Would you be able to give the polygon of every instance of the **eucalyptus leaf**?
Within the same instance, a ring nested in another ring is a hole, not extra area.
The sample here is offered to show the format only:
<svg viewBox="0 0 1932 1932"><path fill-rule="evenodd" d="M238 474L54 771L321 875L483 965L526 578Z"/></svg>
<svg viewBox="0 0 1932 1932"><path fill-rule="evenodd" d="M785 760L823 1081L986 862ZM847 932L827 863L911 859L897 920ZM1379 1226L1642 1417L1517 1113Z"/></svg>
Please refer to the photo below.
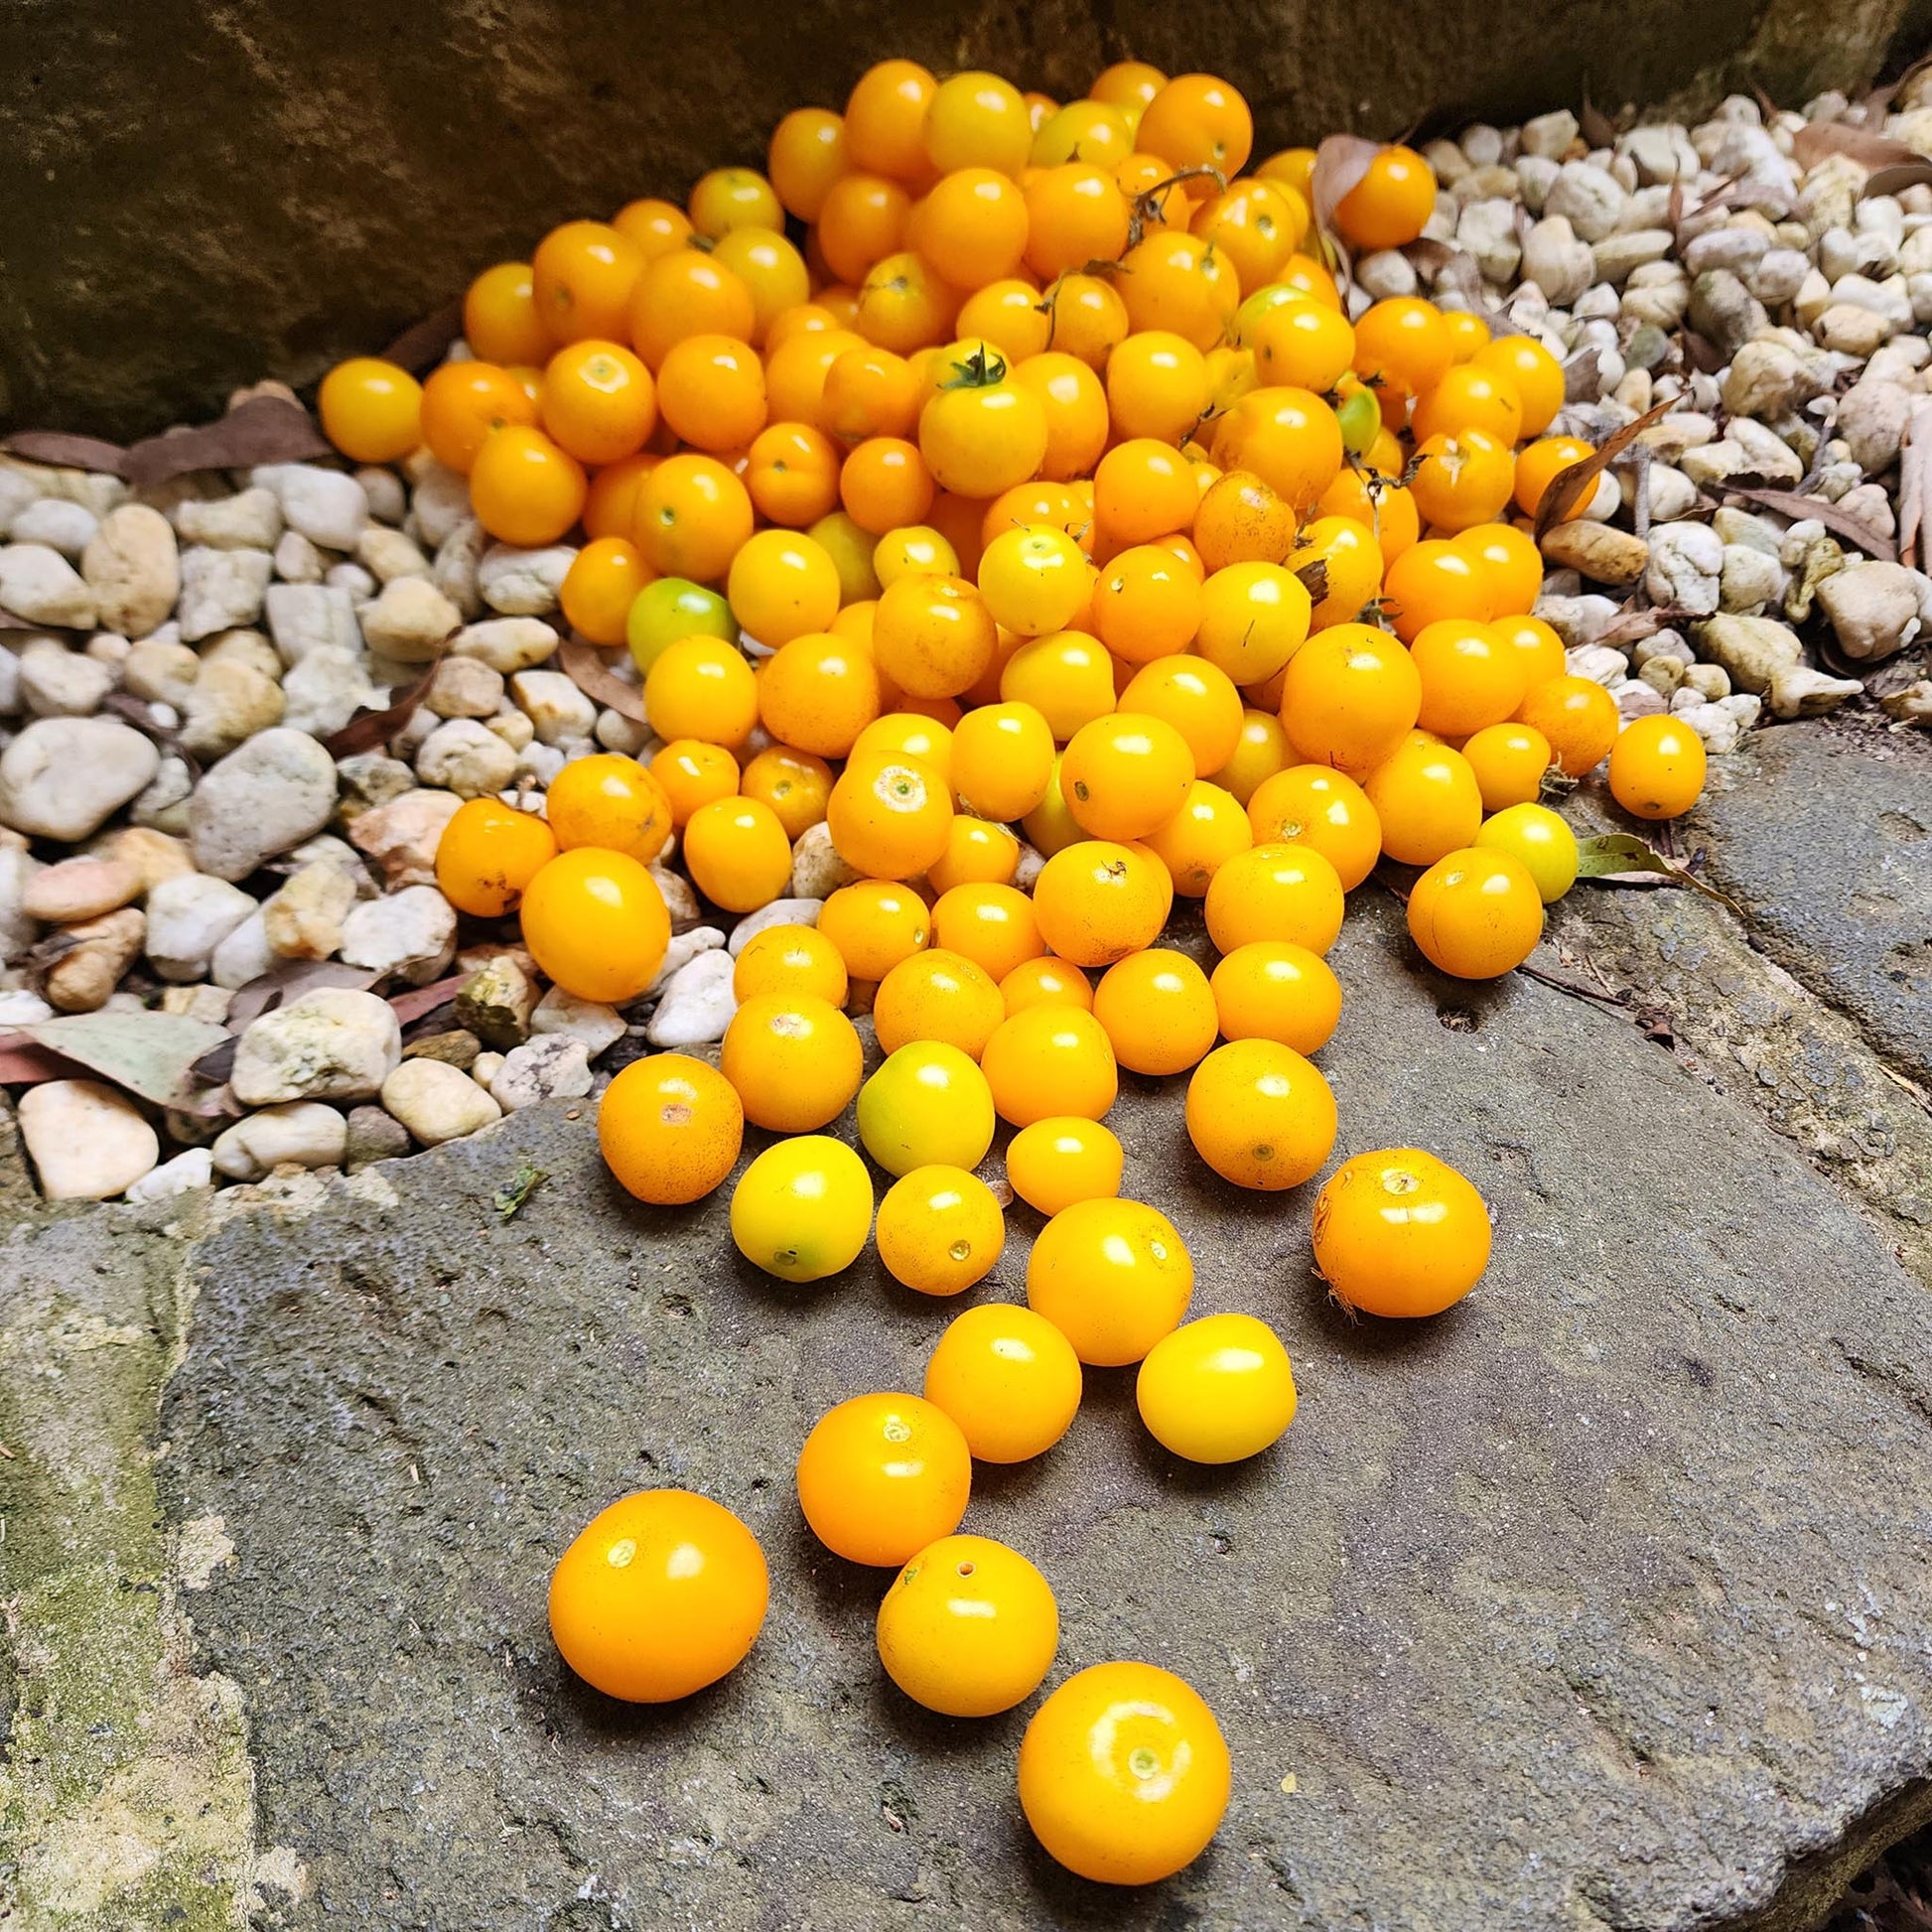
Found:
<svg viewBox="0 0 1932 1932"><path fill-rule="evenodd" d="M1741 909L1731 899L1656 850L1638 835L1627 833L1605 833L1579 840L1578 880L1645 887L1688 887L1723 904L1742 916Z"/></svg>
<svg viewBox="0 0 1932 1932"><path fill-rule="evenodd" d="M35 1042L85 1066L117 1086L163 1107L182 1107L194 1097L200 1085L193 1071L195 1062L230 1037L223 1028L186 1016L155 1012L102 1011L48 1020L21 1030Z"/></svg>

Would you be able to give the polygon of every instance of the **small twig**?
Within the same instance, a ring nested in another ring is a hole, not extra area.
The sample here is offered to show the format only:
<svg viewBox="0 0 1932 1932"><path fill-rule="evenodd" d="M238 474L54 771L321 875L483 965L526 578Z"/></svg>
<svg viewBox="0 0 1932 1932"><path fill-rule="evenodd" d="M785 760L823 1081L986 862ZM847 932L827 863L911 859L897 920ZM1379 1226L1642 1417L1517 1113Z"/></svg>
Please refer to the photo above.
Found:
<svg viewBox="0 0 1932 1932"><path fill-rule="evenodd" d="M1523 962L1513 970L1533 980L1573 997L1621 1011L1627 1011L1627 1000L1623 994L1607 995Z"/></svg>

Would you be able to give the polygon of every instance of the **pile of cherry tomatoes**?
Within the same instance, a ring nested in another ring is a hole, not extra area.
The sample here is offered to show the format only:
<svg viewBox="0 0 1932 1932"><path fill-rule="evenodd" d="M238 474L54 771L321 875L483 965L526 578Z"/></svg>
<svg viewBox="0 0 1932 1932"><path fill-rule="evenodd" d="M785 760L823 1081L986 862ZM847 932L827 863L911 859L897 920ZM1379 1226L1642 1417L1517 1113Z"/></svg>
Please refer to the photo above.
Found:
<svg viewBox="0 0 1932 1932"><path fill-rule="evenodd" d="M1587 446L1546 433L1563 401L1563 371L1542 345L1423 300L1351 301L1328 264L1419 237L1437 188L1419 155L1385 148L1314 230L1309 149L1250 164L1250 111L1227 82L1121 64L1063 106L992 76L887 61L863 76L842 113L801 108L774 131L766 169L719 168L689 196L565 224L468 291L464 356L418 383L389 363L347 362L322 384L324 427L358 462L437 461L468 476L475 512L492 538L530 547L585 533L560 595L576 633L633 660L657 752L567 762L537 813L482 798L456 813L437 859L442 890L467 914L519 919L537 966L572 995L621 1005L653 984L672 930L651 867L673 853L711 905L745 915L785 895L800 841L825 837L849 874L813 925L768 925L741 948L720 1061L667 1052L625 1066L601 1102L601 1145L622 1185L659 1206L702 1200L736 1170L748 1123L772 1137L732 1190L732 1237L758 1268L800 1283L848 1269L871 1238L895 1279L935 1298L968 1292L1001 1258L1007 1215L979 1170L1007 1122L1006 1184L1038 1215L1023 1306L972 1306L936 1339L921 1393L860 1394L820 1419L797 1458L800 1507L830 1551L897 1574L878 1612L881 1661L908 1697L959 1717L1009 1710L1038 1689L1058 1646L1052 1589L1020 1552L961 1533L974 1463L1039 1455L1072 1425L1085 1365L1138 1365L1140 1413L1168 1450L1209 1463L1254 1455L1287 1430L1297 1401L1288 1355L1268 1324L1235 1312L1187 1320L1194 1275L1181 1231L1121 1191L1124 1150L1105 1124L1121 1069L1186 1077L1186 1129L1203 1162L1235 1185L1277 1191L1310 1182L1333 1150L1336 1104L1314 1058L1338 1023L1342 992L1325 960L1351 891L1384 859L1415 869L1409 930L1436 968L1485 978L1523 963L1577 870L1577 841L1541 795L1608 759L1615 798L1644 818L1684 811L1703 785L1702 743L1667 717L1630 727L1534 615L1542 562L1523 520ZM1020 1801L1046 1849L1088 1877L1142 1883L1175 1871L1209 1842L1229 1798L1230 1760L1212 1714L1188 1685L1150 1664L1103 1662L1067 1680L1038 1707L1019 1753ZM551 1585L552 1628L569 1664L614 1697L666 1700L714 1682L749 1652L767 1603L764 1558L741 1520L705 1497L658 1489L614 1503L568 1548ZM1314 1263L1341 1302L1379 1316L1429 1315L1466 1294L1488 1261L1490 1221L1471 1183L1424 1151L1385 1150L1346 1160L1314 1203ZM1159 944L1175 897L1199 899L1217 967ZM869 1011L886 1060L869 1079L851 1013ZM825 1132L856 1101L858 1152ZM1023 840L1045 861L1022 888Z"/></svg>

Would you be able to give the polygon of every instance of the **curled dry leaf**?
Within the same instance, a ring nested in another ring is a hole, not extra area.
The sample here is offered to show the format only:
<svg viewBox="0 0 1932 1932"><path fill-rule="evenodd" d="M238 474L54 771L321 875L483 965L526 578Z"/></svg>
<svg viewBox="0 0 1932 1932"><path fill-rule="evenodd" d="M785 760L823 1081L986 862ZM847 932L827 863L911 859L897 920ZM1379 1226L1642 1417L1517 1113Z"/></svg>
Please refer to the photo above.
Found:
<svg viewBox="0 0 1932 1932"><path fill-rule="evenodd" d="M230 1001L225 1023L229 1031L238 1035L263 1014L319 989L367 990L378 976L375 972L334 960L286 961L238 988Z"/></svg>
<svg viewBox="0 0 1932 1932"><path fill-rule="evenodd" d="M439 646L436 654L415 681L407 687L383 709L360 708L343 728L322 741L325 750L336 759L363 754L384 744L406 724L429 689L445 646Z"/></svg>
<svg viewBox="0 0 1932 1932"><path fill-rule="evenodd" d="M1602 351L1594 347L1587 347L1570 356L1563 365L1566 403L1595 401L1601 392L1601 363Z"/></svg>
<svg viewBox="0 0 1932 1932"><path fill-rule="evenodd" d="M1317 148L1310 185L1312 210L1319 229L1332 236L1335 232L1334 216L1337 207L1360 182L1380 151L1380 143L1356 135L1336 134L1325 137Z"/></svg>
<svg viewBox="0 0 1932 1932"><path fill-rule="evenodd" d="M1558 472L1542 495L1532 533L1539 544L1553 526L1583 497L1608 466L1635 442L1638 435L1676 405L1674 397L1658 404L1613 434L1588 457Z"/></svg>
<svg viewBox="0 0 1932 1932"><path fill-rule="evenodd" d="M1745 486L1726 483L1725 493L1794 519L1815 519L1837 535L1842 536L1877 560L1894 563L1898 556L1893 542L1860 518L1827 499L1811 497L1793 491Z"/></svg>
<svg viewBox="0 0 1932 1932"><path fill-rule="evenodd" d="M562 645L557 660L564 672L587 697L635 723L648 724L640 690L616 675L597 648L574 637Z"/></svg>
<svg viewBox="0 0 1932 1932"><path fill-rule="evenodd" d="M216 1087L226 1086L240 1042L238 1036L230 1035L221 1039L194 1062L191 1070L198 1081Z"/></svg>
<svg viewBox="0 0 1932 1932"><path fill-rule="evenodd" d="M1896 196L1913 187L1932 184L1932 159L1917 157L1910 161L1879 168L1868 175L1859 194L1861 200L1883 196Z"/></svg>
<svg viewBox="0 0 1932 1932"><path fill-rule="evenodd" d="M1921 398L1913 403L1901 447L1900 462L1899 555L1902 562L1916 568L1919 554L1919 538L1928 506L1932 504L1932 399Z"/></svg>
<svg viewBox="0 0 1932 1932"><path fill-rule="evenodd" d="M454 1001L458 992L472 975L461 973L423 987L410 989L390 997L389 1002L400 1024L406 1025Z"/></svg>
<svg viewBox="0 0 1932 1932"><path fill-rule="evenodd" d="M242 402L216 422L198 428L168 433L136 443L126 453L125 478L139 488L186 474L208 469L247 469L255 465L299 461L335 453L306 409L280 396L259 395Z"/></svg>
<svg viewBox="0 0 1932 1932"><path fill-rule="evenodd" d="M1591 149L1610 148L1615 138L1615 128L1609 117L1593 105L1587 86L1584 91L1579 116L1580 131Z"/></svg>
<svg viewBox="0 0 1932 1932"><path fill-rule="evenodd" d="M443 360L449 348L462 333L463 304L461 299L453 299L399 334L382 352L384 358L420 376Z"/></svg>
<svg viewBox="0 0 1932 1932"><path fill-rule="evenodd" d="M17 433L7 438L4 447L8 453L26 461L116 476L124 476L127 452L122 446L96 438L60 432L30 432Z"/></svg>
<svg viewBox="0 0 1932 1932"><path fill-rule="evenodd" d="M1326 560L1314 559L1308 563L1294 567L1294 573L1307 591L1311 603L1319 605L1329 594L1329 575Z"/></svg>
<svg viewBox="0 0 1932 1932"><path fill-rule="evenodd" d="M1646 639L1689 616L1680 606L1669 605L1643 609L1625 609L1590 641L1618 648Z"/></svg>
<svg viewBox="0 0 1932 1932"><path fill-rule="evenodd" d="M1922 162L1926 159L1907 143L1840 121L1809 123L1793 133L1792 152L1800 167L1809 170L1833 154L1843 154L1870 170Z"/></svg>

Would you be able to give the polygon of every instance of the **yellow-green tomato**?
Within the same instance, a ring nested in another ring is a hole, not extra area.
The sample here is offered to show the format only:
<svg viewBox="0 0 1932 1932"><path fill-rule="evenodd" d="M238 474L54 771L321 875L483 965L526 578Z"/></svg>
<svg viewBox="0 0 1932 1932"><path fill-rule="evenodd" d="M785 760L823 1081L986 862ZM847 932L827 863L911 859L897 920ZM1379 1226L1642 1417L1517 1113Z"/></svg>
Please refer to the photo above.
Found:
<svg viewBox="0 0 1932 1932"><path fill-rule="evenodd" d="M1579 862L1578 841L1565 820L1555 811L1533 802L1508 807L1485 820L1476 835L1475 845L1505 852L1517 858L1530 874L1545 904L1561 898L1575 883Z"/></svg>
<svg viewBox="0 0 1932 1932"><path fill-rule="evenodd" d="M1243 347L1252 347L1257 330L1263 319L1275 309L1286 303L1302 298L1305 292L1284 281L1262 286L1245 297L1236 312L1234 334L1236 343Z"/></svg>
<svg viewBox="0 0 1932 1932"><path fill-rule="evenodd" d="M862 1158L849 1147L825 1135L805 1135L783 1140L759 1155L743 1173L732 1196L731 1222L734 1241L747 1259L767 1273L790 1282L807 1283L849 1268L864 1248L871 1228L874 1202L871 1179Z"/></svg>
<svg viewBox="0 0 1932 1932"><path fill-rule="evenodd" d="M682 578L664 577L645 586L633 600L626 621L626 642L639 671L647 673L666 647L691 636L707 635L736 643L739 628L724 596Z"/></svg>
<svg viewBox="0 0 1932 1932"><path fill-rule="evenodd" d="M857 1121L861 1140L871 1157L897 1177L922 1167L937 1165L972 1171L985 1157L993 1139L995 1119L991 1090L979 1066L957 1047L938 1041L909 1042L892 1053L859 1091Z"/></svg>
<svg viewBox="0 0 1932 1932"><path fill-rule="evenodd" d="M1245 1313L1227 1312L1200 1317L1171 1332L1155 1345L1140 1366L1136 1394L1142 1419L1155 1438L1173 1453L1200 1463L1224 1463L1246 1458L1269 1447L1284 1434L1296 1414L1297 1394L1289 1356L1267 1323Z"/></svg>

